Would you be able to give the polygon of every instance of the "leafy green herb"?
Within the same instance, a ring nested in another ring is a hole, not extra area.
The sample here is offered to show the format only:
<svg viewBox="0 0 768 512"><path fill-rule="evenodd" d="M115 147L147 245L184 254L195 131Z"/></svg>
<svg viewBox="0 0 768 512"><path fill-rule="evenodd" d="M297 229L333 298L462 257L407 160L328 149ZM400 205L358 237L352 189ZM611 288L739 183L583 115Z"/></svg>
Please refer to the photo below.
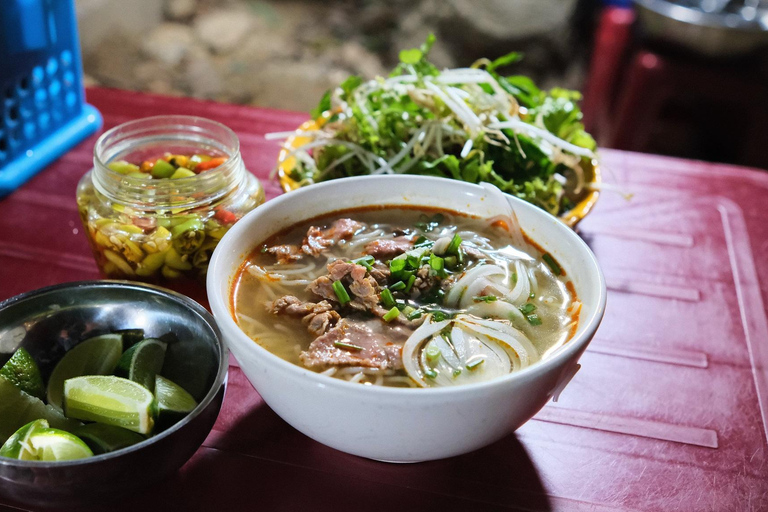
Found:
<svg viewBox="0 0 768 512"><path fill-rule="evenodd" d="M492 295L487 295L485 296L477 296L473 297L474 302L484 302L488 303L489 302L493 302L497 300L497 297Z"/></svg>
<svg viewBox="0 0 768 512"><path fill-rule="evenodd" d="M532 313L536 310L536 305L532 303L527 303L519 307L519 309L524 315L528 315Z"/></svg>
<svg viewBox="0 0 768 512"><path fill-rule="evenodd" d="M546 91L540 89L530 78L518 75L502 76L500 70L515 65L523 56L513 52L491 61L478 61L479 70L462 69L442 71L428 61L428 56L435 39L431 34L420 48L406 49L399 53L400 62L390 75L390 79L367 82L356 76L351 76L332 92L324 95L312 115L315 119L332 108L342 108L332 114L329 123L307 137L312 142L323 141L322 150L307 151L306 158L298 159L290 177L302 184L368 174L381 169L394 172L446 177L475 183L488 182L509 193L556 214L571 204L561 183L566 173L581 174L574 169L593 156L595 141L584 129L578 104L581 98L579 92L556 88ZM478 110L479 105L499 105L500 90L510 95L504 100L512 108L502 108L490 113ZM466 99L444 101L435 91L435 87L442 88L444 98L451 91L461 90ZM427 232L435 228L433 219L419 221L417 227ZM414 91L423 92L431 101L416 101ZM478 122L461 113L473 110ZM566 160L552 158L561 153L574 157ZM400 76L410 86L406 89L397 83ZM496 122L507 123L507 127L499 128L491 125ZM540 135L542 127L554 137ZM484 80L478 84L477 74L483 74ZM357 94L361 87L366 87L366 94ZM432 132L426 138L427 125Z"/></svg>

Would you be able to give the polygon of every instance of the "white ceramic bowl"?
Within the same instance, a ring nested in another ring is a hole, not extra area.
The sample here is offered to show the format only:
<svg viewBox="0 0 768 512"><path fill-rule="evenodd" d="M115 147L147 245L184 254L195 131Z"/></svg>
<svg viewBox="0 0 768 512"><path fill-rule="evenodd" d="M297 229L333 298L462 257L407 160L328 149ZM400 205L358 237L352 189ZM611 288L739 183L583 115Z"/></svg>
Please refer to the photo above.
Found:
<svg viewBox="0 0 768 512"><path fill-rule="evenodd" d="M319 442L345 452L373 459L397 462L408 462L438 459L466 453L487 445L511 433L529 419L570 380L578 367L577 362L594 334L604 314L606 291L603 276L594 255L583 241L560 221L541 210L516 198L508 198L527 234L556 258L572 280L583 306L576 335L550 357L522 370L495 380L452 388L408 389L366 386L324 376L288 362L272 354L248 337L236 324L230 306L231 287L239 266L250 252L272 234L304 220L335 211L372 205L419 205L444 208L486 217L498 214L497 201L482 187L448 179L413 176L366 176L325 182L297 190L271 200L245 216L224 236L215 252L208 271L207 288L211 308L226 341L237 358L244 373L269 406L290 425Z"/></svg>

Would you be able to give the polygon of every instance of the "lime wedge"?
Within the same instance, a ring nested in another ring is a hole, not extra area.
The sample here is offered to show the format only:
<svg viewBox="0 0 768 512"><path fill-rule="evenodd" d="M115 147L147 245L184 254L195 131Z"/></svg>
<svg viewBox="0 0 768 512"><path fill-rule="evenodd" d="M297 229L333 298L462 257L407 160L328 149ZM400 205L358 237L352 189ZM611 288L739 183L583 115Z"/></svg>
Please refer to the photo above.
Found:
<svg viewBox="0 0 768 512"><path fill-rule="evenodd" d="M45 399L45 391L41 375L38 367L35 361L26 349L19 348L0 370L0 375L27 393L41 399Z"/></svg>
<svg viewBox="0 0 768 512"><path fill-rule="evenodd" d="M123 341L124 349L132 346L144 339L144 329L122 329L120 330L113 331L113 334L118 334L122 336Z"/></svg>
<svg viewBox="0 0 768 512"><path fill-rule="evenodd" d="M118 334L106 334L92 338L83 341L67 352L54 369L49 380L47 392L48 403L59 409L62 409L62 397L65 381L70 378L88 375L107 375L113 372L120 358L123 349L122 336Z"/></svg>
<svg viewBox="0 0 768 512"><path fill-rule="evenodd" d="M85 376L68 379L64 384L64 410L67 417L102 423L119 427L143 434L148 434L153 429L156 412L156 405L153 394L142 385L124 378L112 376Z"/></svg>
<svg viewBox="0 0 768 512"><path fill-rule="evenodd" d="M32 433L40 430L49 428L49 423L43 419L38 419L26 424L16 431L0 448L0 456L21 460L35 460L35 454L30 449L29 438Z"/></svg>
<svg viewBox="0 0 768 512"><path fill-rule="evenodd" d="M74 433L88 445L96 455L117 450L143 441L144 437L136 433L126 429L110 425L99 423L90 423L76 429Z"/></svg>
<svg viewBox="0 0 768 512"><path fill-rule="evenodd" d="M32 432L28 439L29 448L35 458L31 460L48 461L62 461L79 459L93 456L91 449L80 439L74 435L59 429L48 428Z"/></svg>
<svg viewBox="0 0 768 512"><path fill-rule="evenodd" d="M71 430L79 426L79 422L66 418L60 411L49 405L44 404L41 400L26 393L4 378L0 377L0 441L4 441L22 426L34 420L45 419L52 427L67 430Z"/></svg>
<svg viewBox="0 0 768 512"><path fill-rule="evenodd" d="M168 344L156 339L148 338L131 347L121 357L115 370L115 375L126 378L142 385L154 393L155 387L155 376L159 373L162 368L166 350Z"/></svg>
<svg viewBox="0 0 768 512"><path fill-rule="evenodd" d="M197 405L196 400L185 390L180 386L169 380L157 374L155 385L155 395L157 400L158 410L158 423L159 427L166 428L172 425L181 419L194 409Z"/></svg>

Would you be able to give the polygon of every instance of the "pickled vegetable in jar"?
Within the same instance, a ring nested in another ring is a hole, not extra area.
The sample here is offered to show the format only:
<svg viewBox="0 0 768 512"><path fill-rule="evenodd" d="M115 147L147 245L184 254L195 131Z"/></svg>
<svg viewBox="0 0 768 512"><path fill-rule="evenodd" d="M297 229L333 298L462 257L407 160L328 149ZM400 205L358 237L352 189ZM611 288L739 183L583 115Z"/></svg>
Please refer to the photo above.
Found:
<svg viewBox="0 0 768 512"><path fill-rule="evenodd" d="M160 116L125 123L103 134L94 147L94 168L83 176L78 186L77 198L80 215L98 266L106 277L131 279L170 285L189 278L203 282L213 250L227 230L246 213L264 202L264 191L257 179L246 170L239 152L239 140L230 129L215 121L189 116Z"/></svg>

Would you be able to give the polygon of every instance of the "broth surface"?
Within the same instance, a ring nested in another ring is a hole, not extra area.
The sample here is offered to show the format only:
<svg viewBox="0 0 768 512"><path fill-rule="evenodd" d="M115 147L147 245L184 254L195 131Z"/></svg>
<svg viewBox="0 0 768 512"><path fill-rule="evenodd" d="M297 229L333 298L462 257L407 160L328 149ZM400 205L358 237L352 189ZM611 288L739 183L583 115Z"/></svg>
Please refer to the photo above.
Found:
<svg viewBox="0 0 768 512"><path fill-rule="evenodd" d="M353 382L398 386L462 384L490 378L497 372L512 371L548 355L568 340L576 327L580 306L566 275L554 275L559 266L552 260L546 261L534 244L514 245L505 225L440 209L389 208L346 210L302 222L268 239L243 262L231 293L237 323L257 343L286 361ZM440 332L429 338L402 364L397 363L406 340L423 324L423 331L439 322L450 322ZM299 313L308 311L306 304L324 304L331 306L314 306L329 322L325 330L310 332L311 319ZM308 233L323 233L334 242L313 254L301 251L315 241ZM337 293L322 292L325 282L339 281L352 302L345 304ZM376 294L362 299L354 293L366 282L373 284ZM357 273L352 272L340 278L343 263L361 260ZM399 244L409 249L404 253L382 253L376 251ZM333 344L319 342L329 332L344 331ZM354 228L354 234L334 239L345 230L338 227ZM276 313L287 297L293 297L291 305ZM489 333L487 326L503 330L505 336ZM398 271L397 259L409 261L404 270ZM369 338L388 340L369 348ZM530 355L520 353L529 346ZM486 324L474 325L481 318Z"/></svg>

